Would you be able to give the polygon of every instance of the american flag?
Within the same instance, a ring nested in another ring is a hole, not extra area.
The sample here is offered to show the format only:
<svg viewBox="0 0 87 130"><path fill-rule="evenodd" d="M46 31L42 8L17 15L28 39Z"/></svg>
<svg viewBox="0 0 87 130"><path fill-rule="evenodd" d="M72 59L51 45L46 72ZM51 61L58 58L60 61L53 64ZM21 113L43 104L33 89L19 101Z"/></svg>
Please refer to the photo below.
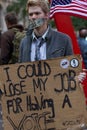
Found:
<svg viewBox="0 0 87 130"><path fill-rule="evenodd" d="M52 0L50 10L50 18L52 18L55 13L60 13L67 14L75 16L79 16L87 19L87 0Z"/></svg>

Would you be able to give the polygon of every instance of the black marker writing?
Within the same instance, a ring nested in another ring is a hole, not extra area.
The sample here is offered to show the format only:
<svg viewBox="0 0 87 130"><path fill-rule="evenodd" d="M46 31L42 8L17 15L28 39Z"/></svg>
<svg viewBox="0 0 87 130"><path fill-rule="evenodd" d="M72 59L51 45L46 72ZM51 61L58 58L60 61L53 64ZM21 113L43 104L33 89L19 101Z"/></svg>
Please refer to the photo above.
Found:
<svg viewBox="0 0 87 130"><path fill-rule="evenodd" d="M69 95L65 95L63 103L62 108L64 108L66 104L71 108L72 106L70 102L70 100L68 96Z"/></svg>
<svg viewBox="0 0 87 130"><path fill-rule="evenodd" d="M25 90L26 84L25 86L25 81L21 81L18 83L13 84L12 82L8 82L8 86L7 84L5 85L4 83L4 92L5 96L9 97L17 95L19 95L27 93Z"/></svg>
<svg viewBox="0 0 87 130"><path fill-rule="evenodd" d="M8 67L4 68L4 69L6 73L7 78L7 82L10 81L11 81L9 74L9 69L11 68Z"/></svg>
<svg viewBox="0 0 87 130"><path fill-rule="evenodd" d="M7 118L13 129L14 130L47 130L47 123L46 119L47 121L46 116L50 113L48 112L44 112L40 114L36 113L34 113L30 115L26 115L28 116L24 115L22 119L20 120L19 125L16 125L12 119L8 116L7 117Z"/></svg>
<svg viewBox="0 0 87 130"><path fill-rule="evenodd" d="M74 70L69 70L69 73L62 73L64 74L60 73L54 76L55 81L56 79L59 80L56 78L59 78L61 82L61 83L60 87L55 88L54 91L59 92L66 91L64 92L75 91L76 89L76 83L75 78L76 74ZM65 79L67 79L67 86L65 86L65 82L64 84ZM73 81L73 85L72 83ZM59 90L59 88L60 88L60 89Z"/></svg>
<svg viewBox="0 0 87 130"><path fill-rule="evenodd" d="M39 78L37 79L33 79L33 83L34 91L35 93L37 88L39 88L40 91L45 91L46 83L46 82L48 78L44 79L46 80Z"/></svg>
<svg viewBox="0 0 87 130"><path fill-rule="evenodd" d="M51 118L55 117L55 112L54 112L54 102L53 102L53 99L50 98L50 99L47 99L43 97L43 95L41 95L41 100L39 96L39 101L38 101L38 98L36 96L34 96L34 100L33 101L31 96L28 96L26 97L26 101L27 101L27 111L36 111L36 110L42 110L42 109L50 108L51 109L51 112L52 113L51 116L49 116ZM40 102L39 101L40 101Z"/></svg>
<svg viewBox="0 0 87 130"><path fill-rule="evenodd" d="M36 66L36 64L29 64L25 66L26 65L20 65L17 70L18 77L21 79L26 79L27 77L30 78L34 76L39 77L37 76L41 76L41 77L50 75L51 71L51 69L49 65L49 64L45 63L47 62L42 62L42 64L40 60L39 62ZM23 72L25 73L22 73Z"/></svg>
<svg viewBox="0 0 87 130"><path fill-rule="evenodd" d="M11 100L7 100L7 104L8 114L10 114L12 112L16 114L22 112L23 112L21 105L22 101L22 99L18 97L16 98L15 98Z"/></svg>

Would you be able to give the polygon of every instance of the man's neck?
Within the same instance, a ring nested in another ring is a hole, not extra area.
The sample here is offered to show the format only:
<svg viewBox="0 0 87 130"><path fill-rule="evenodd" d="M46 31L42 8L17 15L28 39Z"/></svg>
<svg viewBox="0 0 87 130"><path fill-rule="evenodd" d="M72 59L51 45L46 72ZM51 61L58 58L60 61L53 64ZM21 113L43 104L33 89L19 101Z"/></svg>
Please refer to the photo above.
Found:
<svg viewBox="0 0 87 130"><path fill-rule="evenodd" d="M46 24L44 25L39 27L35 29L34 30L35 35L38 37L43 35L46 31L48 27Z"/></svg>

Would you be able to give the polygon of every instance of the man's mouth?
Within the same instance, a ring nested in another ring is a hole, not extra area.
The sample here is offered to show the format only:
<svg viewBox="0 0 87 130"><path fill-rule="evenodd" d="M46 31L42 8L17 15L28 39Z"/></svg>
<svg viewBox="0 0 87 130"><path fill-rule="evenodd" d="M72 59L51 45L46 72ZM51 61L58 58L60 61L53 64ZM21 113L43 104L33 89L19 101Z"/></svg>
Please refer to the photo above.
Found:
<svg viewBox="0 0 87 130"><path fill-rule="evenodd" d="M33 20L29 20L29 24L28 29L31 30L41 26L42 24L43 26L43 24L46 19L44 18L40 18L38 19L31 21Z"/></svg>

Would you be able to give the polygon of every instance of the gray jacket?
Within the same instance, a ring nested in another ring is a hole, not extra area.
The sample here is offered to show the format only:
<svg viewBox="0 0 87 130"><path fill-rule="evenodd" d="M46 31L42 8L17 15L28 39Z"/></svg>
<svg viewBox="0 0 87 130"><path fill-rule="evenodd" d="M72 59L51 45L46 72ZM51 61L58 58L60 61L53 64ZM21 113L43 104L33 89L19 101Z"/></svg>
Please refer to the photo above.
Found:
<svg viewBox="0 0 87 130"><path fill-rule="evenodd" d="M56 31L55 31L51 28L50 27L46 37L46 45L47 43L46 48L46 55L47 59L56 58L58 57L72 55L73 53L72 44L71 40L69 36L63 33ZM23 38L20 45L20 51L19 58L19 62L27 62L31 61L30 58L31 60L30 56L31 52L32 36L33 35L25 35L27 36Z"/></svg>

